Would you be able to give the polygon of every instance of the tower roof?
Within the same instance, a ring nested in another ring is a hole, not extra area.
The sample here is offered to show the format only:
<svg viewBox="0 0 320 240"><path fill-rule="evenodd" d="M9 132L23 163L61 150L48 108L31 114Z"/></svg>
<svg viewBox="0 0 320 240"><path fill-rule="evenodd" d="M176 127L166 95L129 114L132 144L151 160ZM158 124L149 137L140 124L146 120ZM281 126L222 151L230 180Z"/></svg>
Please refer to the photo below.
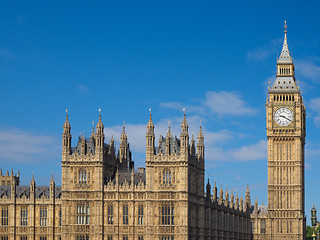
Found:
<svg viewBox="0 0 320 240"><path fill-rule="evenodd" d="M288 92L299 92L299 89L297 85L295 80L294 69L294 65L288 48L287 39L287 32L286 28L287 28L286 22L285 20L284 40L282 50L280 56L277 60L277 73L276 78L273 84L269 89L269 92L275 93Z"/></svg>
<svg viewBox="0 0 320 240"><path fill-rule="evenodd" d="M289 48L288 50L287 37L287 32L286 27L287 29L286 20L285 22L284 29L285 27L284 34L284 40L282 50L277 62L280 63L292 63L292 57L290 55Z"/></svg>

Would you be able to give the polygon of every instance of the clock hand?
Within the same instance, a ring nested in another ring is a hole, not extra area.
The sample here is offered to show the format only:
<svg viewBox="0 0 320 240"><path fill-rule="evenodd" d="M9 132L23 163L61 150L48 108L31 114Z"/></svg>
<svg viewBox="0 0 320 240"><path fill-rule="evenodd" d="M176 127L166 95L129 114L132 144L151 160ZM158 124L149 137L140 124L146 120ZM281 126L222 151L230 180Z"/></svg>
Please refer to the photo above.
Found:
<svg viewBox="0 0 320 240"><path fill-rule="evenodd" d="M292 120L282 115L279 116L282 117L290 121Z"/></svg>

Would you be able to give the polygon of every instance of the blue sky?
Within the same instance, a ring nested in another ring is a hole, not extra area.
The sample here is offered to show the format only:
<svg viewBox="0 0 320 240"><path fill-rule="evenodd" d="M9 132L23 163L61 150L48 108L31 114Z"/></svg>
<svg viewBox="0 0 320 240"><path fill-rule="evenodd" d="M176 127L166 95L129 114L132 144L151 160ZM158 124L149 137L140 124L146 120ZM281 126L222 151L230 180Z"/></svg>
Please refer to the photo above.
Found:
<svg viewBox="0 0 320 240"><path fill-rule="evenodd" d="M307 111L306 168L306 213L309 217L313 202L319 209L318 173L320 169L320 93L320 60L319 3L315 1L270 1L266 2L250 1L230 1L226 3L214 1L76 1L32 2L6 1L1 3L0 14L0 165L3 170L21 171L21 184L29 184L33 172L38 185L48 185L53 172L57 183L61 184L61 140L62 126L65 119L65 109L68 107L74 146L81 131L90 136L93 121L98 121L98 109L101 108L107 141L114 135L118 144L123 121L127 122L126 127L136 166L144 166L145 135L149 107L151 107L157 135L166 133L169 119L174 134L179 135L183 113L182 108L186 107L190 133L198 134L200 119L204 129L206 147L206 175L212 182L216 180L218 186L244 194L247 182L250 186L252 202L257 195L260 204L267 203L267 151L265 125L265 104L268 82L275 80L276 58L282 47L284 19L288 21L288 45L295 61L296 77L302 90Z"/></svg>

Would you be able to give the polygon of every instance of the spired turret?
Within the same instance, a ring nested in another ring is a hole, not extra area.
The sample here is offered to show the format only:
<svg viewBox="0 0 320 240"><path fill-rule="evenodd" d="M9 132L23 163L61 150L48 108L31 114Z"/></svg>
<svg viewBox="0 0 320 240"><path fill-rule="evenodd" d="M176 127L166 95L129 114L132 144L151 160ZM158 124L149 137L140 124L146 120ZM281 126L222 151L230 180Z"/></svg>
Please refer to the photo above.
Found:
<svg viewBox="0 0 320 240"><path fill-rule="evenodd" d="M181 126L180 144L180 154L188 154L189 146L189 142L188 125L186 119L186 115L184 111L184 117ZM184 110L185 112L185 109Z"/></svg>
<svg viewBox="0 0 320 240"><path fill-rule="evenodd" d="M200 127L198 136L197 149L197 157L199 162L204 161L204 137L203 135L201 123L200 122Z"/></svg>
<svg viewBox="0 0 320 240"><path fill-rule="evenodd" d="M209 181L209 177L208 180L206 187L206 196L207 200L209 200L211 196L211 186Z"/></svg>
<svg viewBox="0 0 320 240"><path fill-rule="evenodd" d="M104 137L105 139L104 132L104 126L101 119L101 109L99 109L99 120L96 126L97 131L96 134L96 147L95 152L101 156L99 157L102 157L104 150Z"/></svg>
<svg viewBox="0 0 320 240"><path fill-rule="evenodd" d="M222 184L219 192L219 205L222 205L224 203L223 194L223 193Z"/></svg>
<svg viewBox="0 0 320 240"><path fill-rule="evenodd" d="M154 154L155 154L155 140L154 125L152 119L151 108L149 109L150 113L149 120L147 125L146 142L146 159L152 159Z"/></svg>
<svg viewBox="0 0 320 240"><path fill-rule="evenodd" d="M65 122L63 126L62 143L62 151L63 155L70 155L71 153L71 126L68 119L68 110L66 110L66 118Z"/></svg>
<svg viewBox="0 0 320 240"><path fill-rule="evenodd" d="M251 201L249 187L247 183L247 187L245 195L244 207L244 211L246 211L250 209L251 207Z"/></svg>
<svg viewBox="0 0 320 240"><path fill-rule="evenodd" d="M216 182L214 183L213 194L213 199L216 203L217 199L217 191Z"/></svg>

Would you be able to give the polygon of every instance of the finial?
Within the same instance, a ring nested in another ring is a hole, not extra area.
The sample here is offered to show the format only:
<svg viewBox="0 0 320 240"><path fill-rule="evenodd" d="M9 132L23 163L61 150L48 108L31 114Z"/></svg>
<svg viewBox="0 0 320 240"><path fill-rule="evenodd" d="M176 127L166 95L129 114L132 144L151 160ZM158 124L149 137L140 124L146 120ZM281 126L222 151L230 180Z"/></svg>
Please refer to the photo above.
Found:
<svg viewBox="0 0 320 240"><path fill-rule="evenodd" d="M168 123L170 129L170 119L168 122Z"/></svg>
<svg viewBox="0 0 320 240"><path fill-rule="evenodd" d="M101 121L101 108L98 109L99 113L99 118Z"/></svg>
<svg viewBox="0 0 320 240"><path fill-rule="evenodd" d="M66 118L68 118L68 108L66 108Z"/></svg>
<svg viewBox="0 0 320 240"><path fill-rule="evenodd" d="M287 32L286 28L287 30L286 19L285 21L284 30L285 28L284 32L287 33Z"/></svg>
<svg viewBox="0 0 320 240"><path fill-rule="evenodd" d="M94 129L94 120L92 123Z"/></svg>
<svg viewBox="0 0 320 240"><path fill-rule="evenodd" d="M183 111L185 115L186 108L184 106Z"/></svg>
<svg viewBox="0 0 320 240"><path fill-rule="evenodd" d="M150 116L151 118L151 107L149 108Z"/></svg>

